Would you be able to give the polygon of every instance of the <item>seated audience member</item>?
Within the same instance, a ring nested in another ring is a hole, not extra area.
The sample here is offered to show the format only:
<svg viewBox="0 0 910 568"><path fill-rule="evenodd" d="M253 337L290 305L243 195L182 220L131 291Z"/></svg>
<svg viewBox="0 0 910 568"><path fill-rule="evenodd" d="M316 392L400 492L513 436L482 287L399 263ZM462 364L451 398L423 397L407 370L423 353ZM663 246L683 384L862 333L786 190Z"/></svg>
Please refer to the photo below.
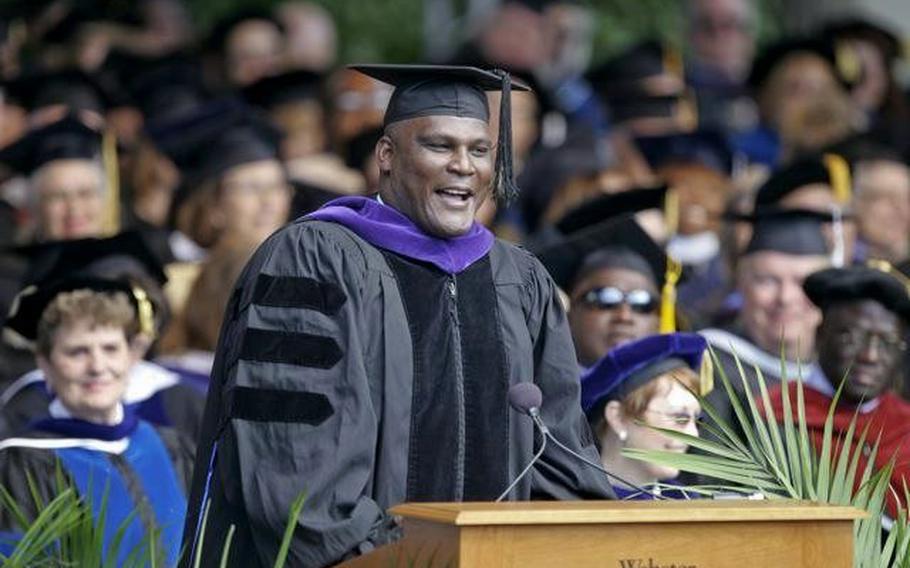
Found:
<svg viewBox="0 0 910 568"><path fill-rule="evenodd" d="M689 55L686 65L686 81L695 91L698 103L699 124L710 125L726 132L742 130L752 125L756 112L747 92L745 81L754 55L759 26L757 8L751 0L688 0L685 4L686 41Z"/></svg>
<svg viewBox="0 0 910 568"><path fill-rule="evenodd" d="M19 297L19 310L8 320L5 328L35 342L35 357L52 395L46 415L30 423L18 436L0 441L0 484L33 520L41 511L34 498L48 504L59 492L61 481L73 487L90 505L94 519L104 518L103 539L108 555L115 540L122 538L115 563L122 566L130 552L141 545L149 534L161 534L151 545L161 548L166 565L176 565L186 508L186 491L194 455L192 443L174 431L156 428L138 417L131 407L122 403L136 355L130 344L139 332L144 299L128 282L87 278L72 278L34 288ZM22 530L4 507L0 515L0 527L8 531ZM118 537L119 527L126 527Z"/></svg>
<svg viewBox="0 0 910 568"><path fill-rule="evenodd" d="M720 365L737 390L742 389L736 358L741 362L747 379L754 390L758 388L754 368L758 367L767 381L772 385L780 380L783 355L785 371L789 377L796 377L800 366L815 360L815 329L820 320L820 313L802 291L803 281L809 274L830 266L829 248L822 233L823 214L794 210L764 209L748 217L754 226L751 239L737 264L736 286L742 297L742 306L737 320L727 328L711 328L700 331L712 347ZM732 420L732 408L724 390L718 389L710 400L724 416Z"/></svg>
<svg viewBox="0 0 910 568"><path fill-rule="evenodd" d="M906 278L887 263L871 261L870 266L856 266L844 269L827 269L809 276L804 283L805 294L822 310L822 320L817 331L818 362L804 375L806 424L816 449L821 450L824 426L835 391L842 388L834 414L834 439L844 436L851 420L856 419L856 434L866 432L866 442L879 444L874 464L880 469L894 458L889 509L891 515L895 515L896 503L893 499L910 480L910 405L891 391L901 373L907 324L910 319L910 300ZM778 386L770 392L773 410L782 419L782 387ZM789 398L795 402L795 382L791 378ZM864 451L860 457L859 472L863 469L868 456Z"/></svg>
<svg viewBox="0 0 910 568"><path fill-rule="evenodd" d="M20 173L29 176L28 191L33 223L32 238L39 241L88 238L101 236L105 229L106 174L101 157L102 133L90 127L74 115L68 115L62 119L27 133L16 142L0 150L0 162Z"/></svg>
<svg viewBox="0 0 910 568"><path fill-rule="evenodd" d="M279 156L288 172L290 181L339 196L363 194L366 189L366 181L358 171L347 167L340 156L328 150L327 118L325 110L322 75L308 71L299 70L263 78L242 90L242 95L248 103L264 111L271 123L280 129L283 135L279 151Z"/></svg>
<svg viewBox="0 0 910 568"><path fill-rule="evenodd" d="M661 328L660 310L668 260L662 249L631 215L626 215L573 230L562 240L540 250L538 255L559 287L568 295L568 318L579 363L582 368L590 367L611 349L619 344L657 333Z"/></svg>
<svg viewBox="0 0 910 568"><path fill-rule="evenodd" d="M162 354L156 361L169 369L185 374L193 374L207 381L211 372L223 318L234 285L259 243L253 242L234 242L217 248L203 261L198 275L191 288L183 312L179 314L163 339Z"/></svg>
<svg viewBox="0 0 910 568"><path fill-rule="evenodd" d="M151 134L161 150L176 164L183 178L183 186L177 196L176 223L178 229L204 248L212 248L222 241L262 241L287 221L292 195L284 167L278 157L280 133L250 108L229 100L222 99L168 124L159 125Z"/></svg>
<svg viewBox="0 0 910 568"><path fill-rule="evenodd" d="M276 5L274 11L275 17L285 31L286 38L285 47L285 59L288 66L294 69L302 69L323 72L330 70L336 62L338 47L337 27L330 12L317 3L298 0L286 0Z"/></svg>
<svg viewBox="0 0 910 568"><path fill-rule="evenodd" d="M711 387L711 379L701 375L702 361L707 344L700 335L688 333L674 333L647 337L619 346L612 350L582 377L582 405L599 442L601 457L604 467L625 481L613 480L614 490L620 499L649 499L662 492L661 483L671 483L681 473L676 469L630 458L622 455L623 448L685 452L687 445L652 429L656 427L676 429L692 436L698 436L698 423L701 407L694 393L705 394Z"/></svg>
<svg viewBox="0 0 910 568"><path fill-rule="evenodd" d="M662 135L689 131L695 128L697 120L694 101L684 82L682 57L680 53L656 41L646 41L635 45L589 72L588 78L598 95L610 110L613 126L634 136Z"/></svg>
<svg viewBox="0 0 910 568"><path fill-rule="evenodd" d="M279 23L269 13L255 9L247 9L233 13L216 23L207 41L207 49L218 58L220 78L230 87L242 87L280 71L284 64L285 39Z"/></svg>
<svg viewBox="0 0 910 568"><path fill-rule="evenodd" d="M137 361L130 366L123 402L141 418L154 424L173 427L192 437L197 433L202 416L206 381L179 374L142 358L153 349L158 334L168 321L168 306L161 288L167 279L160 263L139 233L129 232L108 238L48 243L33 247L30 271L25 280L24 291L19 294L19 304L11 311L10 319L22 318L21 298L27 298L32 289L61 280L76 277L96 278L130 282L137 296L142 298L138 315L139 331L131 337L131 348ZM3 416L9 427L15 430L46 414L50 395L49 384L42 368L18 376L0 395ZM22 337L14 327L5 333L8 349L15 343L18 352L25 352L21 347L33 347L30 337Z"/></svg>
<svg viewBox="0 0 910 568"><path fill-rule="evenodd" d="M671 189L678 201L678 223L667 248L668 252L683 265L687 273L686 283L679 288L679 304L687 306L687 313L701 320L708 319L729 291L730 274L721 254L722 246L720 237L721 221L726 203L734 188L730 177L732 169L732 157L725 138L716 131L701 130L695 132L662 137L638 138L635 143L656 173Z"/></svg>
<svg viewBox="0 0 910 568"><path fill-rule="evenodd" d="M342 68L333 73L327 81L329 115L328 128L330 141L333 151L339 155L345 155L347 146L353 138L364 131L383 126L383 117L392 92L391 88L384 83L348 68Z"/></svg>
<svg viewBox="0 0 910 568"><path fill-rule="evenodd" d="M758 104L760 124L753 129L733 135L732 143L737 153L745 154L749 161L772 169L805 155L810 155L849 136L856 130L857 113L850 100L841 71L837 66L834 50L830 44L814 38L797 38L784 39L764 49L753 63L748 82Z"/></svg>
<svg viewBox="0 0 910 568"><path fill-rule="evenodd" d="M851 98L858 109L868 121L867 128L875 136L904 153L910 148L910 138L904 126L910 116L910 108L899 75L904 52L902 38L887 29L893 22L876 22L860 17L849 17L829 22L822 31L823 35L833 42L837 49L846 52L848 61L855 63L855 80L849 85Z"/></svg>
<svg viewBox="0 0 910 568"><path fill-rule="evenodd" d="M843 155L850 163L853 184L852 205L856 217L857 241L853 260L861 262L871 258L884 260L896 263L910 256L910 168L897 152L867 137L857 137L837 146L837 152Z"/></svg>

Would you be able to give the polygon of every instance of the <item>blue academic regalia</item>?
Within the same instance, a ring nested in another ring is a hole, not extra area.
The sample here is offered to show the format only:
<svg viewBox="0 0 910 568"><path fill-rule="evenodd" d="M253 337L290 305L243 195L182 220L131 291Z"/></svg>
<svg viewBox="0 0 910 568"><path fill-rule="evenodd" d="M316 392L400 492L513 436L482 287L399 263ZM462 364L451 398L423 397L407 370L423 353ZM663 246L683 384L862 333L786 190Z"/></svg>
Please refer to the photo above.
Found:
<svg viewBox="0 0 910 568"><path fill-rule="evenodd" d="M192 445L173 431L159 431L126 407L121 423L111 426L92 423L54 413L52 404L52 416L35 421L24 435L0 441L0 480L19 505L27 507L32 502L25 474L30 473L44 502L48 502L57 492L55 474L58 463L70 484L89 505L97 522L103 509L105 516L103 539L105 551L109 550L120 525L127 527L117 555L117 565L122 565L133 550L151 530L160 531L160 546L168 567L177 563L186 508L186 485L193 457ZM18 529L5 512L0 512L0 530L9 531Z"/></svg>

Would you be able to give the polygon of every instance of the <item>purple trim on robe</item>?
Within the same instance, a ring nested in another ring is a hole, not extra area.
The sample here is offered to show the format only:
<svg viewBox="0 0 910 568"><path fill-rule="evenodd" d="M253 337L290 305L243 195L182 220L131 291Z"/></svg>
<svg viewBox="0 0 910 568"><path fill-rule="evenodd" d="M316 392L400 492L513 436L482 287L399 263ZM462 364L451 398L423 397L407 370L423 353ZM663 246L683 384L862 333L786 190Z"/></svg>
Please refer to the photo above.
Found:
<svg viewBox="0 0 910 568"><path fill-rule="evenodd" d="M475 221L466 235L448 239L437 238L426 234L408 218L393 208L366 197L355 196L335 199L307 216L307 218L337 223L343 225L374 246L414 259L429 263L449 274L456 274L464 270L489 252L494 241L492 233Z"/></svg>
<svg viewBox="0 0 910 568"><path fill-rule="evenodd" d="M108 425L98 424L75 418L43 418L32 422L29 426L29 430L38 430L51 433L70 438L94 439L108 441L114 441L122 439L132 434L138 426L139 420L135 413L125 406L123 420L115 425Z"/></svg>

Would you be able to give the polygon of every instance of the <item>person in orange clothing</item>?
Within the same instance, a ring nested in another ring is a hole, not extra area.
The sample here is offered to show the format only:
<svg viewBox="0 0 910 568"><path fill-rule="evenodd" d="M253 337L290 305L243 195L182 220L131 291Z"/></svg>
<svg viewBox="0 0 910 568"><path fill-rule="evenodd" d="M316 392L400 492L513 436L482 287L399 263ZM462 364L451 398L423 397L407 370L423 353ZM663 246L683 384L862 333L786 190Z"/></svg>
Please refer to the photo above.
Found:
<svg viewBox="0 0 910 568"><path fill-rule="evenodd" d="M910 319L910 289L906 280L885 262L874 265L822 270L809 276L804 283L805 294L823 311L822 321L816 332L818 363L811 367L805 380L805 406L807 427L817 450L821 449L825 422L835 391L844 380L843 389L834 414L834 437L843 436L855 415L857 438L868 426L867 447L880 440L875 462L877 468L883 468L893 457L895 461L891 482L896 493L889 495L888 512L893 517L896 513L895 495L901 495L904 482L910 487L910 405L891 391L900 374L903 358L905 329ZM777 418L782 419L781 385L771 390L772 407ZM795 379L789 383L790 401L795 404ZM861 452L859 471L864 470L868 447Z"/></svg>

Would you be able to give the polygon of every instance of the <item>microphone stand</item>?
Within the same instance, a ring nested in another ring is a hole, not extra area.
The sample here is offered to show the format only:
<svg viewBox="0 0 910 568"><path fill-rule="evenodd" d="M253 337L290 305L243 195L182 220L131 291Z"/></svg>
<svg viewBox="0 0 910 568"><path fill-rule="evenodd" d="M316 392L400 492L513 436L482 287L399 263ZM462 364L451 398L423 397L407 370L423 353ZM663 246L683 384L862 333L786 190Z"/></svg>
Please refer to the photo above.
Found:
<svg viewBox="0 0 910 568"><path fill-rule="evenodd" d="M542 443L540 448L527 465L521 472L505 490L494 502L500 502L511 492L521 479L525 477L534 465L541 457L547 447L548 434L542 431Z"/></svg>

